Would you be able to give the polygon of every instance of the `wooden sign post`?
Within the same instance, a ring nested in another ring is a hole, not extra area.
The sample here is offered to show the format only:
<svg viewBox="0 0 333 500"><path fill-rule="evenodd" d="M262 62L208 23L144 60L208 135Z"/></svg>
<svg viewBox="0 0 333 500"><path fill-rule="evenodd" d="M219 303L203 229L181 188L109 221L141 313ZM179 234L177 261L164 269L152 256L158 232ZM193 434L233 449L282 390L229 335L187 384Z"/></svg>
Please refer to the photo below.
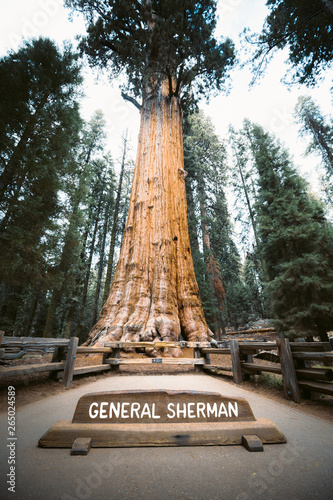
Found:
<svg viewBox="0 0 333 500"><path fill-rule="evenodd" d="M255 418L248 402L243 398L229 398L216 393L188 391L150 390L146 391L121 391L93 393L82 396L78 402L72 421L63 420L56 423L39 439L39 447L64 447L72 448L72 454L87 454L91 447L121 447L219 445L243 445L250 451L263 451L263 443L285 443L286 439L273 422L264 418Z"/></svg>

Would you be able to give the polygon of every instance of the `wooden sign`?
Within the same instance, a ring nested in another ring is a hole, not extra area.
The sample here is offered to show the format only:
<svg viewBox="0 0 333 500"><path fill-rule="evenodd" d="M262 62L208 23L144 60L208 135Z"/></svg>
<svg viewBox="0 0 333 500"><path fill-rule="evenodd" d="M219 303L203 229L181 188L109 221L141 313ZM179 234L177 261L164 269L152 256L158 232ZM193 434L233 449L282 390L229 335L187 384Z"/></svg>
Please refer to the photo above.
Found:
<svg viewBox="0 0 333 500"><path fill-rule="evenodd" d="M87 394L80 398L73 418L72 423L88 423L92 424L103 423L117 424L168 423L186 423L236 421L254 421L255 419L248 402L243 398L226 398L217 393L213 393L189 391L180 391L157 390L153 391L119 391Z"/></svg>
<svg viewBox="0 0 333 500"><path fill-rule="evenodd" d="M124 447L157 446L234 445L244 445L249 451L263 451L262 443L285 443L286 439L273 422L265 418L255 418L248 402L243 398L229 398L216 393L188 391L152 390L148 391L118 391L87 394L81 397L77 404L72 421L62 420L53 425L39 440L39 447L70 447L73 455L88 454L90 447Z"/></svg>

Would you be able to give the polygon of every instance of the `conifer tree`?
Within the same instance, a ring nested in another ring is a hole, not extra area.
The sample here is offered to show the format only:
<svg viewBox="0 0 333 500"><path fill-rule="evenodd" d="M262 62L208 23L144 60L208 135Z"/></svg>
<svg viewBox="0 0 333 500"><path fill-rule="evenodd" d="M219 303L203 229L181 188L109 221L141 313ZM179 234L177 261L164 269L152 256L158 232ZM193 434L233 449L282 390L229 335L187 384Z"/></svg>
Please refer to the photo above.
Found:
<svg viewBox="0 0 333 500"><path fill-rule="evenodd" d="M308 135L311 139L306 151L306 155L313 153L319 155L322 160L322 165L324 172L322 179L322 187L329 202L333 203L333 127L322 114L319 108L310 97L300 97L295 108L295 115L297 122L301 125L299 133L303 137Z"/></svg>
<svg viewBox="0 0 333 500"><path fill-rule="evenodd" d="M53 271L54 279L52 293L43 336L52 337L56 331L59 335L61 328L56 323L56 317L60 318L59 309L60 304L64 304L63 312L65 317L68 312L68 306L72 305L70 316L74 314L79 298L83 277L87 272L85 264L85 257L87 242L91 228L91 223L87 224L87 218L92 217L95 207L95 200L90 197L100 176L105 164L95 163L96 156L101 151L105 137L104 127L105 123L101 112L97 111L82 130L81 141L77 144L75 163L75 171L73 176L68 179L68 187L67 192L68 200L67 214L63 213L68 222L64 231L60 254L56 260Z"/></svg>
<svg viewBox="0 0 333 500"><path fill-rule="evenodd" d="M104 288L103 303L107 300L110 290L112 279L112 273L114 261L115 248L118 225L121 198L123 181L124 174L126 161L127 149L127 130L123 139L123 152L122 157L118 184L114 210L113 214L113 218L111 232L110 244L107 268Z"/></svg>
<svg viewBox="0 0 333 500"><path fill-rule="evenodd" d="M2 211L6 211L13 197L29 179L34 174L33 169L39 162L32 162L36 155L45 154L45 150L52 145L53 135L62 131L64 144L63 153L68 145L66 139L66 135L78 119L78 106L76 100L78 88L82 81L76 55L71 51L70 47L65 47L62 54L50 39L40 38L25 43L17 52L11 52L0 61L0 174L0 200ZM58 169L62 168L58 158Z"/></svg>
<svg viewBox="0 0 333 500"><path fill-rule="evenodd" d="M101 245L99 240L102 229L106 225L105 231L107 231L107 221L104 220L105 210L109 214L113 200L113 193L110 189L114 187L113 182L113 162L110 155L107 155L103 158L96 158L90 162L89 169L89 175L87 189L89 194L86 202L87 206L85 218L85 229L83 237L78 239L81 250L80 257L77 263L74 282L72 289L69 294L67 302L69 306L67 317L66 336L72 336L77 334L81 337L78 331L86 332L90 330L91 304L89 307L88 321L82 321L86 314L88 291L92 277L93 265L98 249ZM102 238L106 238L106 233Z"/></svg>
<svg viewBox="0 0 333 500"><path fill-rule="evenodd" d="M243 277L240 254L234 241L233 228L226 198L222 187L220 187L215 201L212 207L211 236L212 249L216 258L219 263L225 294L223 314L224 322L230 324L234 328L244 324L249 320L252 312L251 305L251 301Z"/></svg>
<svg viewBox="0 0 333 500"><path fill-rule="evenodd" d="M193 247L195 269L204 310L206 318L212 330L216 331L217 325L221 328L221 312L224 306L224 290L221 277L220 267L214 256L211 245L211 207L215 199L213 185L223 181L223 175L225 155L225 150L214 130L210 119L204 116L201 111L188 117L185 129L184 144L185 168L188 174L186 179L187 191L190 202L189 221L190 231L190 240ZM199 233L202 246L202 253L199 249L198 237Z"/></svg>
<svg viewBox="0 0 333 500"><path fill-rule="evenodd" d="M77 58L68 47L61 52L51 40L41 38L26 43L16 53L12 52L0 61L0 83L1 87L0 110L0 236L1 245L0 278L6 297L2 310L2 327L9 333L14 327L16 315L22 303L21 298L29 296L34 304L33 294L39 295L41 289L46 291L49 284L49 256L52 252L53 237L61 207L59 192L65 189L66 179L72 175L73 163L73 151L79 139L79 131L82 124L76 99L81 78Z"/></svg>
<svg viewBox="0 0 333 500"><path fill-rule="evenodd" d="M116 211L116 203L114 197L115 187L115 177L112 169L112 175L109 174L109 178L104 195L104 200L103 213L98 241L99 261L98 259L96 282L96 287L94 293L93 307L89 329L96 323L100 309L100 299L103 275L105 264L105 252L107 236L110 229L110 215Z"/></svg>
<svg viewBox="0 0 333 500"><path fill-rule="evenodd" d="M322 340L327 340L327 331L331 328L333 319L333 227L325 219L323 208L318 200L308 194L306 183L297 173L285 149L258 125L252 125L251 132L254 159L258 174L258 196L256 206L260 250L265 261L269 280L268 287L276 324L280 332L289 337L319 335Z"/></svg>
<svg viewBox="0 0 333 500"><path fill-rule="evenodd" d="M233 192L235 201L234 206L236 210L236 221L240 229L241 243L245 253L244 274L242 282L244 289L240 285L239 288L243 293L241 302L244 303L245 316L250 314L261 317L269 315L269 307L265 297L265 283L267 280L267 275L265 262L260 253L259 248L259 239L255 206L256 196L256 183L257 175L253 157L252 144L253 139L250 132L251 126L250 122L245 119L242 130L241 128L237 133L231 126L229 131L234 161L230 168Z"/></svg>
<svg viewBox="0 0 333 500"><path fill-rule="evenodd" d="M256 195L255 190L255 171L251 157L249 140L247 131L248 123L245 119L243 129L236 132L231 126L229 130L230 141L234 160L234 164L230 169L232 185L235 200L234 205L236 212L236 220L241 223L241 239L246 251L250 251L249 243L253 242L257 247L258 243L258 239L255 214L254 209L254 204Z"/></svg>
<svg viewBox="0 0 333 500"><path fill-rule="evenodd" d="M227 202L224 190L226 185L226 153L224 145L218 137L209 119L200 112L189 116L186 122L184 140L185 167L188 174L186 180L189 211L188 216L189 220L190 236L196 274L205 313L211 327L220 338L223 331L225 321L234 325L246 322L249 316L249 308L248 299L242 278L240 257L232 236L232 226L228 210ZM203 252L199 250L202 244Z"/></svg>

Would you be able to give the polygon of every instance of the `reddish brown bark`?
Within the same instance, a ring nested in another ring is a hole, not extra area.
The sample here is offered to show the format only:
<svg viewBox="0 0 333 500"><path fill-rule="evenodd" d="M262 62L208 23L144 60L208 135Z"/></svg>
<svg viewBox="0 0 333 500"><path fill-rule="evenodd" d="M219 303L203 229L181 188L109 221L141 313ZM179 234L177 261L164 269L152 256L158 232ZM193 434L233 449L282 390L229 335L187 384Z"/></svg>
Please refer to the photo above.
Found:
<svg viewBox="0 0 333 500"><path fill-rule="evenodd" d="M188 232L183 153L182 126L181 110L178 98L168 96L168 85L162 85L160 91L145 99L141 112L141 122L137 155L128 217L120 256L109 296L102 310L99 320L90 333L88 342L102 345L105 340L140 341L164 340L169 341L177 341L182 330L187 340L194 341L209 340L210 332L205 321L195 277Z"/></svg>

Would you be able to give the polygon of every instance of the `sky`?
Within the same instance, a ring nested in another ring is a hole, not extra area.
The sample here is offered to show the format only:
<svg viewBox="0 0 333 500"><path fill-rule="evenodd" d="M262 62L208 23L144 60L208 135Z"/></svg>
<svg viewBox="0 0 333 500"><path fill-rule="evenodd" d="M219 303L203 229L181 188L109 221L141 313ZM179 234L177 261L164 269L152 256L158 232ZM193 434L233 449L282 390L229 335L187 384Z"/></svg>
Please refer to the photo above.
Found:
<svg viewBox="0 0 333 500"><path fill-rule="evenodd" d="M305 159L302 155L306 148L306 143L298 137L298 128L294 122L293 113L298 97L302 95L310 95L317 103L324 114L333 114L331 88L332 82L328 74L324 81L314 89L295 87L288 89L281 81L288 69L285 63L286 53L281 51L275 56L264 77L253 87L249 87L252 76L251 68L237 69L233 70L231 76L231 92L210 99L208 104L204 101L199 105L211 119L219 136L223 139L227 139L227 133L230 123L235 129L240 128L245 117L260 124L278 137L287 146L294 158L295 164L300 166L300 173L312 183L315 166L319 161L313 157ZM86 32L82 17L74 16L73 22L69 20L69 11L63 7L63 0L3 0L0 4L0 58L10 50L16 50L24 39L46 35L61 45L64 40L70 40L76 45L75 36ZM135 151L139 127L139 112L133 105L122 100L117 82L111 83L106 75L98 75L85 64L84 71L85 82L84 86L85 96L82 101L81 112L85 119L90 119L95 110L99 109L103 111L107 123L108 137L108 146L114 158L120 156L121 138L127 127ZM239 48L238 36L246 26L256 33L260 31L267 11L264 0L219 0L217 34L231 37ZM238 56L241 60L244 56L240 49Z"/></svg>

